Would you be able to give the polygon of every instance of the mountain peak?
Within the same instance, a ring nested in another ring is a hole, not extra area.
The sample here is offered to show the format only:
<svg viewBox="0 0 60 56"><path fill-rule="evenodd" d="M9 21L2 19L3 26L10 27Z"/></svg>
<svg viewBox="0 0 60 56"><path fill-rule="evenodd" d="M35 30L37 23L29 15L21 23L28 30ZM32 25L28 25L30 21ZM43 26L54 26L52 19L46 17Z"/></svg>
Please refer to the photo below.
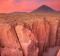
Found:
<svg viewBox="0 0 60 56"><path fill-rule="evenodd" d="M42 6L38 8L42 9L40 8L45 9L52 9L53 11L53 9L46 5L42 5Z"/></svg>
<svg viewBox="0 0 60 56"><path fill-rule="evenodd" d="M49 7L47 5L43 5L40 7Z"/></svg>
<svg viewBox="0 0 60 56"><path fill-rule="evenodd" d="M55 12L55 10L46 5L43 5L33 11L31 12L34 13L40 13L41 12L46 13Z"/></svg>

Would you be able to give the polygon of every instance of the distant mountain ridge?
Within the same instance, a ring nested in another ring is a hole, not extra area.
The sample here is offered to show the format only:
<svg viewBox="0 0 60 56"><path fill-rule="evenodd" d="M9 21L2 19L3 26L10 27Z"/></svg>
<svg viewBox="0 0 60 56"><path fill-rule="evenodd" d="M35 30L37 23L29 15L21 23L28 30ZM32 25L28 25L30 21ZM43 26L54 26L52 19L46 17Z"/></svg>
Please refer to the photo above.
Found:
<svg viewBox="0 0 60 56"><path fill-rule="evenodd" d="M30 12L23 12L17 11L11 12L9 13L16 14L23 14L34 13L59 13L60 15L60 11L57 11L46 5L43 5L34 10Z"/></svg>
<svg viewBox="0 0 60 56"><path fill-rule="evenodd" d="M42 5L42 6L32 11L31 13L57 13L59 12L53 9L48 6L44 5Z"/></svg>
<svg viewBox="0 0 60 56"><path fill-rule="evenodd" d="M22 12L21 12L16 11L11 13L15 14L26 14L28 12Z"/></svg>

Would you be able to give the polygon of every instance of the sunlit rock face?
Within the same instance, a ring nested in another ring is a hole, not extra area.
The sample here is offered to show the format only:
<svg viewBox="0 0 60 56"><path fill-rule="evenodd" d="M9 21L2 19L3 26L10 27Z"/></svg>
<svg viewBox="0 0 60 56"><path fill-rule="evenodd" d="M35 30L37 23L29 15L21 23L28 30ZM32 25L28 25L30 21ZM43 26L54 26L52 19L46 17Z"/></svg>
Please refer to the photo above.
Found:
<svg viewBox="0 0 60 56"><path fill-rule="evenodd" d="M15 28L16 32L20 42L25 56L38 56L38 42L35 37L33 33L27 28L23 27L25 26L21 24L18 24Z"/></svg>

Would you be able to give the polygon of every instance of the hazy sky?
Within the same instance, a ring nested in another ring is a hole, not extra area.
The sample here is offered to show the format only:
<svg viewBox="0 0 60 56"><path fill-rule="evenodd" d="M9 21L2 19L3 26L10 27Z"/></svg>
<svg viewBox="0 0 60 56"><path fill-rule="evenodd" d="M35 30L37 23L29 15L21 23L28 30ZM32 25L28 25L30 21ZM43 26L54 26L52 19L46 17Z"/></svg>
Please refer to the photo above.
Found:
<svg viewBox="0 0 60 56"><path fill-rule="evenodd" d="M56 10L60 10L60 0L0 0L0 12L7 12L20 11L25 12L23 11L28 12L29 12L39 7L44 4L45 5L49 6Z"/></svg>

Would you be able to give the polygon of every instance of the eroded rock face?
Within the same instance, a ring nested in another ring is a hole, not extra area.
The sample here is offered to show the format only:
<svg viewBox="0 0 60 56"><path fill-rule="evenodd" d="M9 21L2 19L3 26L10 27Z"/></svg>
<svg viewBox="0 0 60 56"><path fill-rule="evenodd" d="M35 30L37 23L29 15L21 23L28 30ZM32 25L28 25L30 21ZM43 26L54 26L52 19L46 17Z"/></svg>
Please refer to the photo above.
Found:
<svg viewBox="0 0 60 56"><path fill-rule="evenodd" d="M52 47L56 45L56 39L59 45L60 38L57 39L57 34L58 24L58 20L57 19L49 21L42 19L38 20L36 19L30 22L32 23L29 23L29 27L34 34L37 40L38 40L39 50L39 55L41 56L43 52L44 49L45 51L48 47Z"/></svg>
<svg viewBox="0 0 60 56"><path fill-rule="evenodd" d="M57 56L60 56L60 49L57 54Z"/></svg>
<svg viewBox="0 0 60 56"><path fill-rule="evenodd" d="M46 34L44 22L44 19L40 19L42 20L38 21L37 30L37 37L39 44L38 42L39 48L39 56L42 56L44 48L45 40Z"/></svg>
<svg viewBox="0 0 60 56"><path fill-rule="evenodd" d="M59 20L57 32L57 36L56 45L60 46L60 22Z"/></svg>
<svg viewBox="0 0 60 56"><path fill-rule="evenodd" d="M8 48L4 47L6 48L1 48L0 52L1 50L1 56L23 56L22 50L13 48Z"/></svg>
<svg viewBox="0 0 60 56"><path fill-rule="evenodd" d="M44 22L46 34L44 47L44 51L47 51L49 46L49 40L50 28L50 27L49 23L46 19L45 22Z"/></svg>
<svg viewBox="0 0 60 56"><path fill-rule="evenodd" d="M55 46L54 47L57 45L60 45L60 26L57 25L59 24L58 20L54 20L48 21L44 19L34 19L36 20L32 20L32 21L28 23L20 22L17 23L17 26L14 27L8 24L0 24L0 48L1 46L0 51L0 56L3 55L1 56L6 56L4 55L9 56L43 56L43 51L44 53L47 49L47 53L44 54L48 54L45 56L49 56L50 55L51 56L52 53L52 56L55 56L56 51L55 50L53 54L50 50L52 50L48 48Z"/></svg>
<svg viewBox="0 0 60 56"><path fill-rule="evenodd" d="M0 24L0 46L8 47L9 49L9 47L12 48L20 48L20 46L15 32L12 26L8 24Z"/></svg>
<svg viewBox="0 0 60 56"><path fill-rule="evenodd" d="M37 44L38 42L35 37L33 33L27 28L26 29L23 25L19 24L21 25L17 25L15 28L17 34L22 47L23 51L24 51L24 55L27 56L38 56L38 48Z"/></svg>
<svg viewBox="0 0 60 56"><path fill-rule="evenodd" d="M35 36L38 41L39 49L39 56L41 56L43 52L43 50L46 50L48 48L49 42L48 43L49 39L48 40L49 35L50 27L47 21L43 19L37 20L36 19L32 21L31 24L29 22L30 29L33 29L31 31L33 32Z"/></svg>
<svg viewBox="0 0 60 56"><path fill-rule="evenodd" d="M8 24L0 24L0 55L3 56L23 56L23 54L20 43L19 42L15 31L13 26L12 26Z"/></svg>
<svg viewBox="0 0 60 56"><path fill-rule="evenodd" d="M58 20L51 20L50 23L50 38L49 36L50 43L50 47L52 47L56 45L56 41L57 35L58 24Z"/></svg>
<svg viewBox="0 0 60 56"><path fill-rule="evenodd" d="M57 36L56 45L60 46L60 27L59 27L57 32Z"/></svg>

